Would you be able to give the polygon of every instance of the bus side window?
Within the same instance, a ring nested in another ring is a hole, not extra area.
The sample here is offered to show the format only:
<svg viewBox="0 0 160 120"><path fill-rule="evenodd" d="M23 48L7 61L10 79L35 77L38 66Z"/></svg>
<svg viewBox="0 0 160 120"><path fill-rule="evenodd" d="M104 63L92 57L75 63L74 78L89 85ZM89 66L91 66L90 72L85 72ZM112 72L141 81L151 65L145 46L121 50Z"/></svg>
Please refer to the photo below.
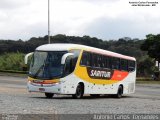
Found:
<svg viewBox="0 0 160 120"><path fill-rule="evenodd" d="M115 62L114 58L111 58L111 62L110 60L111 64L111 69L115 69Z"/></svg>
<svg viewBox="0 0 160 120"><path fill-rule="evenodd" d="M109 63L110 65L109 61L109 57L108 56L104 56L104 60L105 68L109 68L110 70Z"/></svg>
<svg viewBox="0 0 160 120"><path fill-rule="evenodd" d="M91 66L92 62L91 56L92 54L88 52L87 53L87 66Z"/></svg>
<svg viewBox="0 0 160 120"><path fill-rule="evenodd" d="M126 71L128 70L128 65L127 60L123 59L121 59L120 62L120 69Z"/></svg>
<svg viewBox="0 0 160 120"><path fill-rule="evenodd" d="M102 56L101 55L97 55L97 67L102 67Z"/></svg>
<svg viewBox="0 0 160 120"><path fill-rule="evenodd" d="M120 58L117 58L116 63L117 63L116 67L117 65L117 70L120 70Z"/></svg>
<svg viewBox="0 0 160 120"><path fill-rule="evenodd" d="M106 57L104 56L102 56L102 68L105 68L106 64Z"/></svg>
<svg viewBox="0 0 160 120"><path fill-rule="evenodd" d="M92 56L93 63L92 61L92 67L98 67L98 60L97 55L93 53Z"/></svg>
<svg viewBox="0 0 160 120"><path fill-rule="evenodd" d="M109 65L107 65L109 69L112 69L112 57L108 57L108 63L107 64Z"/></svg>
<svg viewBox="0 0 160 120"><path fill-rule="evenodd" d="M91 59L90 58L91 54L88 52L84 51L82 55L82 56L81 60L80 65L89 66L91 65Z"/></svg>
<svg viewBox="0 0 160 120"><path fill-rule="evenodd" d="M112 69L116 69L119 70L120 68L120 59L118 58L114 58L113 56L112 61Z"/></svg>
<svg viewBox="0 0 160 120"><path fill-rule="evenodd" d="M128 71L134 71L135 69L135 61L128 61Z"/></svg>

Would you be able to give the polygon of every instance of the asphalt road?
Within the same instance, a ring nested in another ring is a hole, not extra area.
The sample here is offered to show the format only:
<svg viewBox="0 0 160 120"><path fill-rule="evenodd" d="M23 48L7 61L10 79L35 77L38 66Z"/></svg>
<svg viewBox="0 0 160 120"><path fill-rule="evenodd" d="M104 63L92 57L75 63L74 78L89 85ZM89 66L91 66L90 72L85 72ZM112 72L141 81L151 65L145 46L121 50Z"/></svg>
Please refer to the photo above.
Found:
<svg viewBox="0 0 160 120"><path fill-rule="evenodd" d="M45 98L44 94L38 93L28 93L27 89L26 88L27 78L25 77L2 76L1 76L0 77L0 114L39 114L37 113L44 114L78 114L99 113L105 113L109 114L114 113L119 114L124 113L122 114L141 113L160 113L160 85L156 85L150 84L151 85L144 84L140 84L136 85L136 92L135 94L127 95L120 99L112 98L108 96L102 96L98 98L93 98L89 96L86 96L82 99L74 99L73 100L71 96L60 95L56 95L51 99L49 99Z"/></svg>

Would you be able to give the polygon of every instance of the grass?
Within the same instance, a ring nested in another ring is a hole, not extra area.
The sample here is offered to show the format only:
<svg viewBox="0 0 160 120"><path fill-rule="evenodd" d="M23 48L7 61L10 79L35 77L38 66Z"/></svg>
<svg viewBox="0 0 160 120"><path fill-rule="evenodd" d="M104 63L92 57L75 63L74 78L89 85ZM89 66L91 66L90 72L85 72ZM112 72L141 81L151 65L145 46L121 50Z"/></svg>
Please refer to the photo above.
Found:
<svg viewBox="0 0 160 120"><path fill-rule="evenodd" d="M11 70L0 70L1 73L13 73L17 74L15 73L22 74L27 74L28 72L27 71L23 71Z"/></svg>
<svg viewBox="0 0 160 120"><path fill-rule="evenodd" d="M27 77L29 75L27 74L16 73L10 72L0 72L0 76L7 76L20 77Z"/></svg>
<svg viewBox="0 0 160 120"><path fill-rule="evenodd" d="M146 77L139 77L137 78L136 79L136 83L139 84L160 84L160 80L153 80L152 78Z"/></svg>
<svg viewBox="0 0 160 120"><path fill-rule="evenodd" d="M155 81L151 80L153 81L136 81L137 84L160 84L160 81Z"/></svg>
<svg viewBox="0 0 160 120"><path fill-rule="evenodd" d="M137 76L136 81L152 81L152 78L150 77L138 77Z"/></svg>

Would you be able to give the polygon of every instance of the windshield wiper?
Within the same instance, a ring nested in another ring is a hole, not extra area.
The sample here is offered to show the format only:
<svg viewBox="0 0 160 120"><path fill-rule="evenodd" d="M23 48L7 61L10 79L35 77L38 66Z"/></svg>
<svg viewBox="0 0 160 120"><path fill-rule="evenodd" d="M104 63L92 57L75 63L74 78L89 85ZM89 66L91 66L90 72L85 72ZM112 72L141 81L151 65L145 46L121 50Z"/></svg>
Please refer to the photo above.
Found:
<svg viewBox="0 0 160 120"><path fill-rule="evenodd" d="M33 77L36 78L38 74L39 74L41 70L44 66L45 65L41 65L39 69L37 71Z"/></svg>

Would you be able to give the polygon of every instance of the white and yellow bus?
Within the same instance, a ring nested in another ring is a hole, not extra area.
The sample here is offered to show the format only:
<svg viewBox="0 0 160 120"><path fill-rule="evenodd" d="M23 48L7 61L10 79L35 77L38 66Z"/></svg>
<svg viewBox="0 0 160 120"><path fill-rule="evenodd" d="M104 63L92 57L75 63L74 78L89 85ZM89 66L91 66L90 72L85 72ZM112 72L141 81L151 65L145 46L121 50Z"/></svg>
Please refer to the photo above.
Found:
<svg viewBox="0 0 160 120"><path fill-rule="evenodd" d="M45 93L46 98L52 98L54 94L66 94L71 95L75 98L82 98L84 94L89 94L94 97L98 96L102 94L112 94L119 98L122 97L122 94L129 94L135 92L136 68L136 59L132 57L127 56L113 52L96 48L83 45L73 44L48 44L37 47L34 53L30 53L25 56L25 62L27 65L28 57L32 55L29 72L28 82L27 86L29 92L40 92Z"/></svg>

